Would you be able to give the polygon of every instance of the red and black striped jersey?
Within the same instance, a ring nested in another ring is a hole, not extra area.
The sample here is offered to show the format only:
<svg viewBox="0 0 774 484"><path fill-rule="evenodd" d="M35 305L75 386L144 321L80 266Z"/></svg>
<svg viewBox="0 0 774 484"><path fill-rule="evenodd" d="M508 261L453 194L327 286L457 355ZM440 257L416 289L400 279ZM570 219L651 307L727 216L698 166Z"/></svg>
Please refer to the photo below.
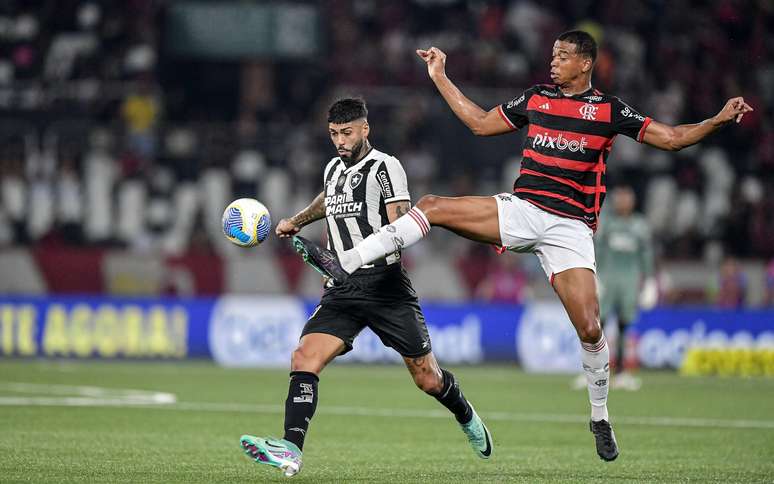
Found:
<svg viewBox="0 0 774 484"><path fill-rule="evenodd" d="M643 116L616 97L591 89L579 95L565 96L556 85L535 85L509 102L499 106L500 114L508 125L515 130L529 125L523 148L523 158L520 173L514 184L514 194L547 211L563 216L582 220L593 229L597 228L598 216L606 194L605 179L606 161L616 135L622 134L641 142L651 118Z"/></svg>

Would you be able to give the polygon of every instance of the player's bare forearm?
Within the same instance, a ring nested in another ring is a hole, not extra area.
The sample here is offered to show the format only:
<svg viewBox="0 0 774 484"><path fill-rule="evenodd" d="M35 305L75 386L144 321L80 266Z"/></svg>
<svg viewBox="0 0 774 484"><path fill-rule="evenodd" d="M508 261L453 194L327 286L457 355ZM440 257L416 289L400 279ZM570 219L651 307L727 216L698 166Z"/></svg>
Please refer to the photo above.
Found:
<svg viewBox="0 0 774 484"><path fill-rule="evenodd" d="M439 92L455 114L471 131L478 135L477 131L481 122L486 115L486 111L466 97L448 77L444 73L431 78Z"/></svg>
<svg viewBox="0 0 774 484"><path fill-rule="evenodd" d="M458 118L477 136L491 136L506 133L513 130L501 119L497 106L489 111L485 111L479 106L464 95L450 79L444 74L431 77L439 92Z"/></svg>
<svg viewBox="0 0 774 484"><path fill-rule="evenodd" d="M446 76L445 71L446 54L436 47L432 47L427 50L417 49L417 55L427 63L429 75L444 99L459 119L477 136L488 136L500 134L512 131L511 127L501 118L496 107L487 112L465 96L450 79Z"/></svg>
<svg viewBox="0 0 774 484"><path fill-rule="evenodd" d="M699 142L721 127L723 125L714 123L711 118L699 123L674 126L664 125L654 121L647 127L643 142L652 146L669 151L678 151Z"/></svg>
<svg viewBox="0 0 774 484"><path fill-rule="evenodd" d="M392 223L400 217L405 214L410 210L411 206L410 201L399 201L386 204L386 209L389 222Z"/></svg>
<svg viewBox="0 0 774 484"><path fill-rule="evenodd" d="M696 124L687 124L672 126L653 121L648 125L643 137L643 142L655 147L671 151L677 151L697 143L723 126L732 122L739 123L744 114L753 110L741 97L729 99L721 111L713 117Z"/></svg>
<svg viewBox="0 0 774 484"><path fill-rule="evenodd" d="M300 228L325 217L325 205L324 201L325 197L324 192L320 192L315 198L307 207L300 211L289 220L289 221Z"/></svg>
<svg viewBox="0 0 774 484"><path fill-rule="evenodd" d="M281 238L290 238L296 234L306 225L322 218L325 216L325 199L324 192L321 192L308 206L292 217L280 220L275 229L275 233Z"/></svg>

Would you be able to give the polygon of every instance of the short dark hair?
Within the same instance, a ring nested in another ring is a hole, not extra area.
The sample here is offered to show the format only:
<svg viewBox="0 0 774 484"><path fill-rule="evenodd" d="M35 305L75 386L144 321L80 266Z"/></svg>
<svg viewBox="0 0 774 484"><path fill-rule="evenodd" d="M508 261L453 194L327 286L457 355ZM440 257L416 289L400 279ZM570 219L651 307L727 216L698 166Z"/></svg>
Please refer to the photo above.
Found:
<svg viewBox="0 0 774 484"><path fill-rule="evenodd" d="M597 44L592 35L585 31L579 30L572 30L563 33L558 36L557 40L567 42L576 45L576 53L582 55L590 57L593 64L596 60L597 56Z"/></svg>
<svg viewBox="0 0 774 484"><path fill-rule="evenodd" d="M367 118L368 112L365 101L361 98L344 98L338 100L331 105L328 112L328 123L342 124L363 118Z"/></svg>

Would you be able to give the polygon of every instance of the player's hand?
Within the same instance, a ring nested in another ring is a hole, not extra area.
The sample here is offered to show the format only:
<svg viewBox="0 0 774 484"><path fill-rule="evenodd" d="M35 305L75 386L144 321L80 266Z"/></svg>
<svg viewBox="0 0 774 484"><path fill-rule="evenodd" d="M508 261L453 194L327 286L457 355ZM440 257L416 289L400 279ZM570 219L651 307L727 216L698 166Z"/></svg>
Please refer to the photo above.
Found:
<svg viewBox="0 0 774 484"><path fill-rule="evenodd" d="M435 47L431 47L427 50L417 49L416 51L417 55L427 63L428 73L431 78L436 78L434 77L445 75L446 53Z"/></svg>
<svg viewBox="0 0 774 484"><path fill-rule="evenodd" d="M714 118L716 125L723 125L733 121L739 123L745 113L753 111L753 108L746 103L742 97L736 97L728 100L724 107L722 109Z"/></svg>
<svg viewBox="0 0 774 484"><path fill-rule="evenodd" d="M281 238L287 238L292 236L299 232L301 228L291 221L291 219L282 219L277 225L275 229L275 234Z"/></svg>

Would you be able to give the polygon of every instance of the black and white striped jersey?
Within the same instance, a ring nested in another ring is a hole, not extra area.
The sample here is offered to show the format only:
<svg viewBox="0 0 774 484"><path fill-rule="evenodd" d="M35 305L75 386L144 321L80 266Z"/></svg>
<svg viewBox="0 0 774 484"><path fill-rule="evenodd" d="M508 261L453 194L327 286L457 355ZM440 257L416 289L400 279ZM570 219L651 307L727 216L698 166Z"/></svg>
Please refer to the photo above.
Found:
<svg viewBox="0 0 774 484"><path fill-rule="evenodd" d="M389 224L386 209L386 204L410 199L405 171L397 158L372 148L370 152L361 160L348 168L339 157L333 158L327 165L324 172L324 186L326 217L328 232L328 247L333 249L340 255L344 250L348 250L381 227ZM395 253L364 267L382 266L400 261L400 253Z"/></svg>

